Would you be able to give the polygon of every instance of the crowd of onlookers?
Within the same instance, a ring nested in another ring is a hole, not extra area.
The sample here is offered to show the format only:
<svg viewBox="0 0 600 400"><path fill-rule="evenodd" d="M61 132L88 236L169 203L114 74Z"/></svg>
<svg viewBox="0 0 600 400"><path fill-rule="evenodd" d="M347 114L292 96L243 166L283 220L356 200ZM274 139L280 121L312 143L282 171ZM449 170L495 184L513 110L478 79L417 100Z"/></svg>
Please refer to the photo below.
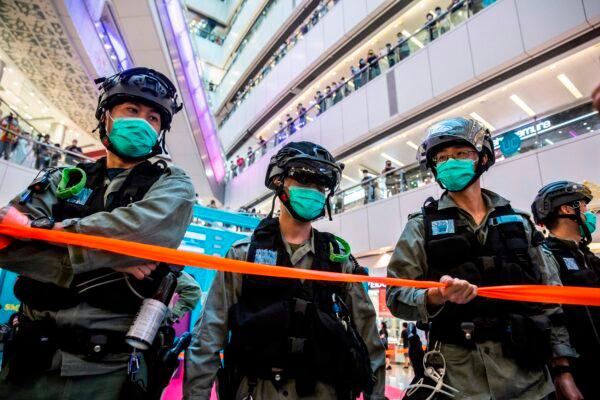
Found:
<svg viewBox="0 0 600 400"><path fill-rule="evenodd" d="M409 38L399 31L396 36L396 44L387 43L377 52L373 49L368 50L367 54L358 60L358 64L350 66L348 81L343 75L338 81L333 81L322 90L317 89L308 108L302 103L297 104L295 114L287 113L283 120L278 121L278 127L273 136L269 139L269 143L261 136L255 149L249 145L245 157L239 154L229 163L229 177L233 178L242 172L267 151L267 147L273 147L283 142L299 130L303 128L312 117L316 117L335 105L347 96L381 74L383 65L390 68L410 55L412 51ZM495 2L497 0L452 0L445 11L440 7L435 7L434 11L426 14L423 27L419 30L421 42L429 43L448 31L457 24L465 20L468 14L472 14ZM244 98L256 82L251 81L244 90L238 93L240 100ZM319 8L312 14L318 22Z"/></svg>
<svg viewBox="0 0 600 400"><path fill-rule="evenodd" d="M31 168L40 169L58 166L61 162L64 154L64 164L75 165L82 160L75 154L65 153L61 148L59 143L52 143L49 134L44 134L38 133L35 137L30 133L20 127L18 117L11 113L0 119L0 157L11 162ZM63 149L72 153L83 154L82 148L78 146L77 140L73 139L72 144Z"/></svg>

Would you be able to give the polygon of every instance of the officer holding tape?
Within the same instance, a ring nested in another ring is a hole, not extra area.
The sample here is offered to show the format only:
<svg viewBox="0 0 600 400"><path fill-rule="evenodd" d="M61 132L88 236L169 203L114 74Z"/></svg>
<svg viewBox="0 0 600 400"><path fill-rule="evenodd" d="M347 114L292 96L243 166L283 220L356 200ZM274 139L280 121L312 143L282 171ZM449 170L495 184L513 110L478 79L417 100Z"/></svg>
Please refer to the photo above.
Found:
<svg viewBox="0 0 600 400"><path fill-rule="evenodd" d="M317 281L274 278L218 272L209 292L204 310L193 332L193 340L186 358L184 399L209 399L213 383L217 377L220 399L355 399L362 391L374 399L384 399L385 371L385 351L377 333L375 309L361 283L342 284ZM310 142L292 142L283 147L270 161L265 181L266 186L275 192L282 205L280 218L269 217L261 221L251 237L235 243L226 257L263 264L357 274L358 265L354 262L348 244L336 236L311 228L312 221L330 212L329 200L340 181L342 168L325 148ZM222 364L219 355L224 349Z"/></svg>
<svg viewBox="0 0 600 400"><path fill-rule="evenodd" d="M144 298L152 297L169 274L169 268L113 253L74 246L62 246L36 241L13 240L4 237L4 247L0 252L0 266L20 274L14 291L22 304L13 341L6 343L0 385L0 398L33 399L95 399L152 398L145 357L131 352L124 339ZM181 169L163 162L151 163L147 159L161 153L173 116L182 106L177 103L176 89L165 75L147 68L135 68L98 80L101 92L96 113L101 140L107 150L107 156L93 163L80 164L75 168L44 170L32 185L0 211L0 220L26 226L110 237L176 248L180 243L191 220L195 194L191 180ZM181 291L189 293L194 285L188 278ZM166 294L172 293L172 285Z"/></svg>
<svg viewBox="0 0 600 400"><path fill-rule="evenodd" d="M418 156L420 162L431 169L438 183L445 191L439 200L428 199L420 212L410 216L388 266L388 277L439 281L446 284L444 288L424 289L387 287L387 305L395 316L428 324L430 352L425 355L425 382L454 395L459 399L485 400L494 399L543 399L555 389L545 366L553 357L557 363L568 363L566 357L575 355L569 344L565 326L559 326L562 312L559 307L544 307L535 303L512 302L477 298L477 286L554 283L548 281L546 261L539 247L542 241L526 214L512 208L509 202L495 193L481 188L480 177L496 160L490 133L476 121L464 118L452 118L440 121L428 128ZM428 398L430 389L416 385L417 390L405 398ZM564 375L564 385L574 386L572 379Z"/></svg>

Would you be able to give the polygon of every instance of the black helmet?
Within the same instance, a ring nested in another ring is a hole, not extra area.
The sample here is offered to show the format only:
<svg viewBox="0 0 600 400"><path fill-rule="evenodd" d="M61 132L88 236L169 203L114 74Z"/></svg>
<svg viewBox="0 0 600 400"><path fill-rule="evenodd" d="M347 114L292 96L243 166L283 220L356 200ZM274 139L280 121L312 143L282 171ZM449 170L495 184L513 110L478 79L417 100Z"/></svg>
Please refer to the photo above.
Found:
<svg viewBox="0 0 600 400"><path fill-rule="evenodd" d="M287 144L272 157L269 164L265 180L265 184L269 189L276 190L276 187L273 181L275 177L300 176L303 178L314 178L313 182L316 182L321 184L332 192L336 190L340 182L342 172L344 165L336 162L333 156L323 147L314 143L302 141L304 142L291 142Z"/></svg>
<svg viewBox="0 0 600 400"><path fill-rule="evenodd" d="M478 122L472 119L459 117L442 120L430 126L426 131L426 135L417 153L417 160L423 165L430 169L435 173L435 164L433 158L437 152L443 148L454 145L468 145L474 147L479 154L480 161L485 153L488 157L488 164L482 167L482 173L495 163L495 154L490 132Z"/></svg>
<svg viewBox="0 0 600 400"><path fill-rule="evenodd" d="M271 159L267 171L265 179L265 184L270 190L275 190L276 194L275 198L279 198L294 217L299 220L304 220L300 216L296 215L289 203L289 199L283 190L283 185L277 186L274 182L275 178L281 178L290 177L295 179L302 183L316 183L328 189L326 207L331 219L330 204L330 199L333 194L339 185L344 165L336 162L335 158L323 147L314 143L302 141L304 142L290 142L280 149Z"/></svg>
<svg viewBox="0 0 600 400"><path fill-rule="evenodd" d="M563 205L582 200L589 204L593 197L589 188L584 185L569 181L557 181L546 185L539 190L531 207L534 220L537 224L543 223L557 208Z"/></svg>
<svg viewBox="0 0 600 400"><path fill-rule="evenodd" d="M102 117L106 110L128 101L138 102L156 108L161 116L161 132L169 131L174 114L182 109L183 105L177 103L177 95L175 86L165 75L155 70L143 67L139 67L126 70L109 77L96 78L95 83L100 85L99 89L101 93L99 97L95 116L99 123L98 127L103 144L110 150L115 152L106 137L106 130ZM162 152L161 145L164 145L164 135L154 148L152 153L144 158L148 158ZM116 153L121 157L129 159L129 157Z"/></svg>
<svg viewBox="0 0 600 400"><path fill-rule="evenodd" d="M557 181L546 185L539 190L531 207L534 220L537 225L544 225L546 220L552 216L573 219L578 223L582 230L584 243L589 243L591 240L591 234L581 218L579 210L579 202L584 201L587 205L593 198L591 191L587 186L575 182L567 181ZM554 214L555 210L560 206L566 204L572 204L576 212L572 215L558 215Z"/></svg>
<svg viewBox="0 0 600 400"><path fill-rule="evenodd" d="M118 73L112 76L96 79L95 83L100 84L101 93L99 97L98 104L95 115L96 119L100 121L105 111L118 104L128 101L137 101L150 106L156 107L161 115L161 131L165 130L169 130L173 115L182 109L182 104L177 104L177 96L176 89L172 82L163 74L152 69L141 67L129 69Z"/></svg>

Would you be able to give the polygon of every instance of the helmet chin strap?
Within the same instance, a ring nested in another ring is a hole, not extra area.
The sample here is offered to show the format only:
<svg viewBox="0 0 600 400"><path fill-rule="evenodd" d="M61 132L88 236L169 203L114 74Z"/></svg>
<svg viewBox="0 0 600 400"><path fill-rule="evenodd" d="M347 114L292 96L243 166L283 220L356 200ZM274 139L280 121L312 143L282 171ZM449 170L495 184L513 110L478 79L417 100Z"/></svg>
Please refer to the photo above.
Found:
<svg viewBox="0 0 600 400"><path fill-rule="evenodd" d="M582 231L583 232L580 243L584 245L588 245L592 241L592 237L591 233L583 221L581 217L580 207L578 203L577 206L572 206L575 211L575 214L560 214L556 216L559 218L569 219L575 221L576 221L580 229L580 235Z"/></svg>

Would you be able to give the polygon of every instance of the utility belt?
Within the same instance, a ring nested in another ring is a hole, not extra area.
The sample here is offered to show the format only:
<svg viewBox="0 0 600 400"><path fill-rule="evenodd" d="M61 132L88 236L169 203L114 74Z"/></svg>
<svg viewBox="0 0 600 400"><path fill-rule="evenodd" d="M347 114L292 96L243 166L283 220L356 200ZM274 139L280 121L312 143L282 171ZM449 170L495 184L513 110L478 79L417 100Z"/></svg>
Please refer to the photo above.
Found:
<svg viewBox="0 0 600 400"><path fill-rule="evenodd" d="M57 350L61 350L65 352L78 355L90 361L100 361L106 354L129 353L132 348L125 343L125 334L113 331L97 330L89 330L81 328L58 328L53 320L32 320L23 315L19 314L12 326L4 344L4 354L2 368L7 370L7 379L17 381L33 374L45 372L52 367L52 361Z"/></svg>
<svg viewBox="0 0 600 400"><path fill-rule="evenodd" d="M58 350L77 355L91 362L101 361L107 354L130 354L133 348L125 342L125 333L103 330L91 330L80 328L58 328L53 320L32 320L19 313L17 318L4 334L4 355L2 361L2 374L7 381L18 383L33 376L40 375L52 368L53 358ZM150 349L146 351L139 351L138 354L145 367L143 376L128 380L122 391L122 398L130 400L141 399L159 399L163 389L168 385L169 381L179 364L178 356L189 344L192 337L188 334L176 339L174 329L169 326L162 326Z"/></svg>
<svg viewBox="0 0 600 400"><path fill-rule="evenodd" d="M519 366L526 369L538 369L547 363L552 354L550 339L552 323L559 324L561 317L551 318L544 315L534 315L508 314L502 317L488 317L474 318L470 321L457 321L450 326L446 324L436 324L435 319L432 324L430 334L430 340L433 344L437 341L448 344L452 344L468 348L475 348L476 344L488 341L501 343L503 355L516 361Z"/></svg>

